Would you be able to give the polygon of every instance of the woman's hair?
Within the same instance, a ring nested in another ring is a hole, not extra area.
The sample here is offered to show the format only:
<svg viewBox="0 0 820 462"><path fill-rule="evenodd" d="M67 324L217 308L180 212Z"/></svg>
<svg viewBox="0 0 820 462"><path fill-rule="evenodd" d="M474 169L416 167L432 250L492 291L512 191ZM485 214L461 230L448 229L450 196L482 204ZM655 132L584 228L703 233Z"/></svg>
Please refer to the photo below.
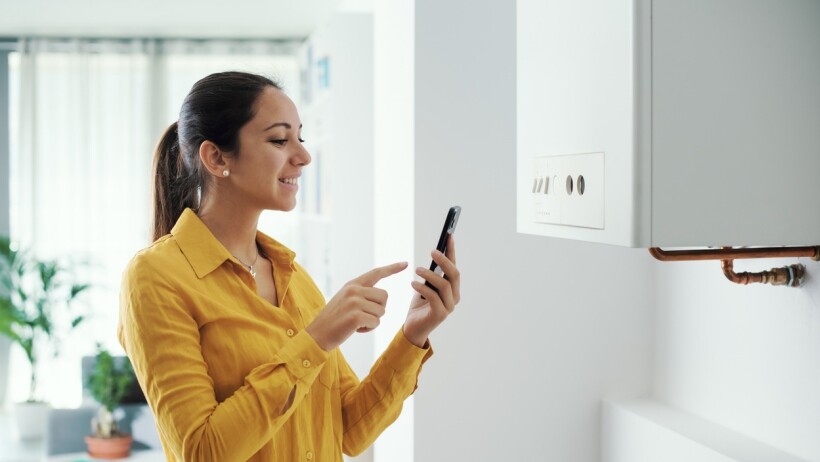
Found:
<svg viewBox="0 0 820 462"><path fill-rule="evenodd" d="M207 172L202 166L199 156L200 145L205 141L211 141L224 151L239 153L239 131L255 114L255 103L260 94L268 87L282 89L280 85L263 76L240 72L223 72L209 75L195 83L183 102L178 121L171 124L158 143L154 158L154 210L153 239L155 240L169 232L186 207L198 209L201 194L205 193L209 180Z"/></svg>

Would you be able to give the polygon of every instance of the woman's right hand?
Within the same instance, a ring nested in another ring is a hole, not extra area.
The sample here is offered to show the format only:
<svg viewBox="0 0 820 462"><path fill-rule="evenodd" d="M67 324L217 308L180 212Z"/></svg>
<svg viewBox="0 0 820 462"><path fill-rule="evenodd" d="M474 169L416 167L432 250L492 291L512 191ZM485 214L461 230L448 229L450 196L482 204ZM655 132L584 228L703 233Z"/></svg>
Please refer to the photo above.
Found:
<svg viewBox="0 0 820 462"><path fill-rule="evenodd" d="M306 330L323 350L329 351L339 346L355 332L370 332L380 324L380 319L384 314L388 295L386 291L372 286L384 278L402 271L408 266L408 262L401 262L376 268L348 282L335 294Z"/></svg>

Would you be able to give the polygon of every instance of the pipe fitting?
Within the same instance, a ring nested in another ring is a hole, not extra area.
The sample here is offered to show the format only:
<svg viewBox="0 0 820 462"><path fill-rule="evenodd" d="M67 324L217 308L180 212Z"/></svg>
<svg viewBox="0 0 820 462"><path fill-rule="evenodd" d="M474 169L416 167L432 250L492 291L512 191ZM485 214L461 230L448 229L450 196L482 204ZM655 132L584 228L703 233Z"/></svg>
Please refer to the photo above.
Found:
<svg viewBox="0 0 820 462"><path fill-rule="evenodd" d="M746 272L736 273L733 268L733 260L721 260L721 267L726 278L734 283L746 285L752 283L763 283L778 286L782 286L797 287L801 285L805 272L805 266L801 264L795 264L760 272Z"/></svg>

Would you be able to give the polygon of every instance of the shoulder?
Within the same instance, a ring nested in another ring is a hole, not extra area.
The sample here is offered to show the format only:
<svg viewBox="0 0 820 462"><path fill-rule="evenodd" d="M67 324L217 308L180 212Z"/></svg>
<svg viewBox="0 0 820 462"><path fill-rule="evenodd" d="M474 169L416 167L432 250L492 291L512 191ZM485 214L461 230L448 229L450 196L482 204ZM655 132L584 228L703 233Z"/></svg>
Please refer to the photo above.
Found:
<svg viewBox="0 0 820 462"><path fill-rule="evenodd" d="M129 262L123 272L120 290L120 316L134 321L145 320L154 316L167 317L173 312L185 313L187 287L191 286L189 280L196 277L171 235L166 235L157 240L148 247L137 252Z"/></svg>
<svg viewBox="0 0 820 462"><path fill-rule="evenodd" d="M180 267L188 263L171 234L160 238L147 247L137 252L128 263L123 273L123 280L124 284L151 281L168 281L171 276L179 273Z"/></svg>

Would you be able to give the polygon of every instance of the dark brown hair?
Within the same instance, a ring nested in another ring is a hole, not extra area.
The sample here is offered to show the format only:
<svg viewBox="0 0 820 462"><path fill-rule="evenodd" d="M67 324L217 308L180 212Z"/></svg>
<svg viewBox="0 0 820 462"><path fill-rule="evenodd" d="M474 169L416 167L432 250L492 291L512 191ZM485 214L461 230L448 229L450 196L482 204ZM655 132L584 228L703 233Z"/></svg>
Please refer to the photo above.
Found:
<svg viewBox="0 0 820 462"><path fill-rule="evenodd" d="M241 72L223 72L209 75L195 83L183 102L178 121L171 124L159 141L154 158L154 209L153 240L168 234L186 207L197 209L201 198L207 189L208 176L199 159L199 148L203 141L209 140L226 152L238 152L238 132L255 114L255 103L260 94L268 87L282 89L280 85L263 76Z"/></svg>

